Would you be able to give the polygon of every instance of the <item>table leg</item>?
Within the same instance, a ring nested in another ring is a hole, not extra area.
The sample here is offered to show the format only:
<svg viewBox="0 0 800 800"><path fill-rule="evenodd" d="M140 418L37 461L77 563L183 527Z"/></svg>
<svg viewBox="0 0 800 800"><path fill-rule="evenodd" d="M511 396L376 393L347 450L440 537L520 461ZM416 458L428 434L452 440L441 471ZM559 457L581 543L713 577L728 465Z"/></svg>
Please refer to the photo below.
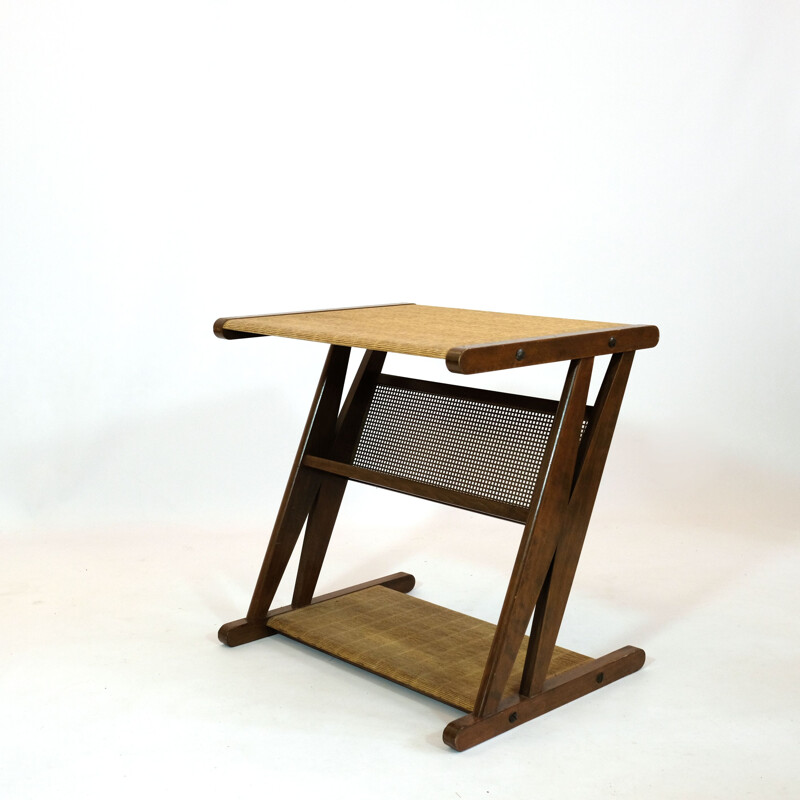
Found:
<svg viewBox="0 0 800 800"><path fill-rule="evenodd" d="M582 438L576 421L585 409L592 359L571 363L544 462L547 466L534 498L473 713L454 721L444 731L444 741L456 749L465 749L635 671L644 664L645 652L630 646L549 679L547 675L616 424L634 354L630 352L613 355ZM503 695L510 671L532 612L534 618L518 695Z"/></svg>
<svg viewBox="0 0 800 800"><path fill-rule="evenodd" d="M327 451L333 443L349 357L350 348L332 345L325 362L283 498L246 618L223 625L218 634L222 643L242 644L268 635L266 628L267 613L320 486L321 475L301 465L306 452Z"/></svg>
<svg viewBox="0 0 800 800"><path fill-rule="evenodd" d="M556 413L532 502L480 688L476 699L474 713L479 717L490 715L497 711L536 602L542 591L564 522L563 509L568 499L577 456L581 427L585 413L593 359L580 359L571 362L560 402Z"/></svg>

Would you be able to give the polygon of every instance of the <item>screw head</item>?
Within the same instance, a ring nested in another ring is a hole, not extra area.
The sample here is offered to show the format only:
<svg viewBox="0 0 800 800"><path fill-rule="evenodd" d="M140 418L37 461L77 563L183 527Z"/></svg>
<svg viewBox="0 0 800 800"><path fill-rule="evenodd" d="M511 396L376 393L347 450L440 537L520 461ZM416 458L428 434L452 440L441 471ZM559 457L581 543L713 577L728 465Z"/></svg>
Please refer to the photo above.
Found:
<svg viewBox="0 0 800 800"><path fill-rule="evenodd" d="M525 353L524 349L521 348L516 351L515 355L516 361L520 361L525 357Z"/></svg>
<svg viewBox="0 0 800 800"><path fill-rule="evenodd" d="M509 722L512 723L516 722L518 718L518 713L515 711L509 715Z"/></svg>
<svg viewBox="0 0 800 800"><path fill-rule="evenodd" d="M596 682L599 684L603 682L604 678L604 674L605 673L601 672L597 674L596 678Z"/></svg>
<svg viewBox="0 0 800 800"><path fill-rule="evenodd" d="M611 337L608 341L608 346L612 348L616 346L617 342L615 337Z"/></svg>

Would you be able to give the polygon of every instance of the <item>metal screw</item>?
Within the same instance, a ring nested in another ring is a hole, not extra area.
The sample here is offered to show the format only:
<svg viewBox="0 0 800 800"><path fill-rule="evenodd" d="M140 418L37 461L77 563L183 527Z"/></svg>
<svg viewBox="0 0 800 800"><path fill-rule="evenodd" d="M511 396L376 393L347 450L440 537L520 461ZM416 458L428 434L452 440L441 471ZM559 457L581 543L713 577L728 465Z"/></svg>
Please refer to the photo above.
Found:
<svg viewBox="0 0 800 800"><path fill-rule="evenodd" d="M604 678L604 674L605 673L601 672L596 676L596 682L599 684L603 682Z"/></svg>
<svg viewBox="0 0 800 800"><path fill-rule="evenodd" d="M518 713L515 711L509 715L509 722L512 723L516 722L518 718Z"/></svg>
<svg viewBox="0 0 800 800"><path fill-rule="evenodd" d="M608 346L613 348L614 347L615 347L617 342L616 341L615 337L611 337L608 341Z"/></svg>
<svg viewBox="0 0 800 800"><path fill-rule="evenodd" d="M525 350L521 348L516 351L515 357L517 361L521 361L525 356Z"/></svg>

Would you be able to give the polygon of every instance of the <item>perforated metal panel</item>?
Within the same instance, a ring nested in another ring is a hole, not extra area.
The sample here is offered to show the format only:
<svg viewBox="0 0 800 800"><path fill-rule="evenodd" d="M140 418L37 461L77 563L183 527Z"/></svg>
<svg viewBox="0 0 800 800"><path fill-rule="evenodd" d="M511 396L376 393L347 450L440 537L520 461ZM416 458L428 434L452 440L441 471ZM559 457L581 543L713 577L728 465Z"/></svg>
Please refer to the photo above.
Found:
<svg viewBox="0 0 800 800"><path fill-rule="evenodd" d="M504 405L475 399L476 391L468 398L418 388L424 382L416 382L413 389L395 385L377 385L353 460L354 465L396 476L520 506L528 506L532 498L554 416L553 411Z"/></svg>

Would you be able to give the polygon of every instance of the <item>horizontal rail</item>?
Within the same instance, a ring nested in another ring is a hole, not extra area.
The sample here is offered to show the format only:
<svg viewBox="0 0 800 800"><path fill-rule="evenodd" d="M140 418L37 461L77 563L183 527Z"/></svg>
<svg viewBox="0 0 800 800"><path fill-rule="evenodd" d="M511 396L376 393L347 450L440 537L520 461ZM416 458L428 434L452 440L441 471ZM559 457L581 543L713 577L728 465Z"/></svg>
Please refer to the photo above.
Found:
<svg viewBox="0 0 800 800"><path fill-rule="evenodd" d="M422 393L455 398L493 405L505 408L516 408L539 412L544 414L555 415L559 402L553 400L452 384L436 382L383 373L378 380L379 385L389 386Z"/></svg>
<svg viewBox="0 0 800 800"><path fill-rule="evenodd" d="M305 467L344 477L362 483L379 487L502 519L519 523L525 523L529 509L515 504L498 501L405 478L328 459L306 455L301 463Z"/></svg>

